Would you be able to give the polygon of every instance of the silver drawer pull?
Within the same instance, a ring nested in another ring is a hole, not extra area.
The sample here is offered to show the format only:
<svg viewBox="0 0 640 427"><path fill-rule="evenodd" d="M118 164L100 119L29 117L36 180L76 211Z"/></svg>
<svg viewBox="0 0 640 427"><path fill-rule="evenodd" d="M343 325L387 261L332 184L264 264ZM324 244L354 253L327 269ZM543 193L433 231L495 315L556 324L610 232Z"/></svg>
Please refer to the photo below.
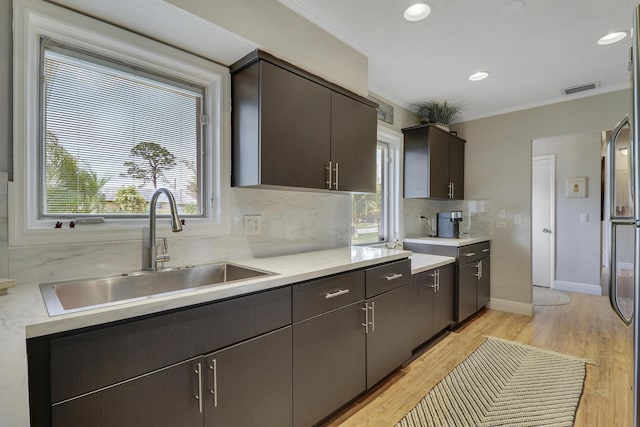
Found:
<svg viewBox="0 0 640 427"><path fill-rule="evenodd" d="M401 273L395 273L397 274L388 275L390 276L385 276L387 281L389 281L401 278L403 277L403 274Z"/></svg>
<svg viewBox="0 0 640 427"><path fill-rule="evenodd" d="M488 248L484 249L483 248L482 252L485 253L490 251L490 249Z"/></svg>
<svg viewBox="0 0 640 427"><path fill-rule="evenodd" d="M343 290L339 290L332 293L326 293L325 295L325 299L329 299L337 297L343 295L347 294L351 291L348 289L341 289Z"/></svg>
<svg viewBox="0 0 640 427"><path fill-rule="evenodd" d="M466 257L470 257L476 255L475 252L471 252L469 253L465 253L464 256Z"/></svg>

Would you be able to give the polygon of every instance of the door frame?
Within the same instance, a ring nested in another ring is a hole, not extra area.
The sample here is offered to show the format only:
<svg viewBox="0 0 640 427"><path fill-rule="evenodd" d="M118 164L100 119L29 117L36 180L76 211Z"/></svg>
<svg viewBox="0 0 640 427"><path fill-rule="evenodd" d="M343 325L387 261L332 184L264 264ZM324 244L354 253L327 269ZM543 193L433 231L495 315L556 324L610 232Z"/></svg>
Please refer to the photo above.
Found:
<svg viewBox="0 0 640 427"><path fill-rule="evenodd" d="M550 204L549 202L550 217L549 226L551 230L549 254L550 260L549 285L549 289L553 289L555 286L555 266L556 262L555 251L555 237L556 229L555 225L556 203L556 154L544 155L532 156L532 161L531 180L532 184L531 199L532 203L531 214L531 233L530 237L531 241L531 276L533 280L534 265L533 264L533 213L533 172L534 162L537 160L550 160L550 168L549 172L550 178Z"/></svg>

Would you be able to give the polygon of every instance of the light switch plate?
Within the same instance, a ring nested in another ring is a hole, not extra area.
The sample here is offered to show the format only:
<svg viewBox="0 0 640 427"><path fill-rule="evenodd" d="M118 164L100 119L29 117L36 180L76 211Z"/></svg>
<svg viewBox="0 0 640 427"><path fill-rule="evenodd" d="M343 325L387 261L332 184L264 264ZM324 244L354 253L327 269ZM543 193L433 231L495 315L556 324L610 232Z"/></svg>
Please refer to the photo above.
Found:
<svg viewBox="0 0 640 427"><path fill-rule="evenodd" d="M514 224L516 225L520 225L522 222L522 216L518 214L516 215L514 215Z"/></svg>
<svg viewBox="0 0 640 427"><path fill-rule="evenodd" d="M502 219L506 218L506 211L505 209L501 209L499 212L499 217Z"/></svg>
<svg viewBox="0 0 640 427"><path fill-rule="evenodd" d="M262 234L261 215L244 215L244 235L258 235Z"/></svg>

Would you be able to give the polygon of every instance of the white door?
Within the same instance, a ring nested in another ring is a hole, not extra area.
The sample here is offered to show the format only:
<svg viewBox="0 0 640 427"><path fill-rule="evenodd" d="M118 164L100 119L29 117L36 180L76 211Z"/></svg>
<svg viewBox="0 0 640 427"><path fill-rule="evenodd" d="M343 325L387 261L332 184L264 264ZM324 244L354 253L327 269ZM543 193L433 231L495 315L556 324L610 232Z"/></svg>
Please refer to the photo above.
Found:
<svg viewBox="0 0 640 427"><path fill-rule="evenodd" d="M532 163L532 281L535 286L553 287L555 276L555 241L554 237L555 217L555 155L545 155L543 156L534 156Z"/></svg>

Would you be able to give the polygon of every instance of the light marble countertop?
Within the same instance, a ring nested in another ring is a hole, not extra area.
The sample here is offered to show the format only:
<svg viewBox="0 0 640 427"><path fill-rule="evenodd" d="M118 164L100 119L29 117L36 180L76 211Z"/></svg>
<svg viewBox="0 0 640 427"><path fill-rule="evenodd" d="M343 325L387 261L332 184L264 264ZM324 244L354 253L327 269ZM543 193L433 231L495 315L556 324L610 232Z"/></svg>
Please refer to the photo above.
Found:
<svg viewBox="0 0 640 427"><path fill-rule="evenodd" d="M9 290L9 294L0 298L0 366L2 370L0 377L0 425L20 427L29 425L26 348L26 338L35 337L167 310L259 291L385 262L407 258L412 254L408 251L366 247L347 247L335 249L269 258L233 260L234 263L277 273L270 276L221 285L199 288L175 294L154 297L102 308L49 317L38 284L22 284ZM433 264L425 257L420 268L435 268L443 257L432 257Z"/></svg>
<svg viewBox="0 0 640 427"><path fill-rule="evenodd" d="M448 264L455 263L456 259L455 257L442 256L436 255L424 254L416 253L412 253L411 258L411 270L412 274L415 274L446 265Z"/></svg>
<svg viewBox="0 0 640 427"><path fill-rule="evenodd" d="M406 238L402 240L407 243L426 244L436 245L451 246L459 247L491 240L490 238L486 237L471 237L456 239L449 238L427 237L420 237L416 238Z"/></svg>

